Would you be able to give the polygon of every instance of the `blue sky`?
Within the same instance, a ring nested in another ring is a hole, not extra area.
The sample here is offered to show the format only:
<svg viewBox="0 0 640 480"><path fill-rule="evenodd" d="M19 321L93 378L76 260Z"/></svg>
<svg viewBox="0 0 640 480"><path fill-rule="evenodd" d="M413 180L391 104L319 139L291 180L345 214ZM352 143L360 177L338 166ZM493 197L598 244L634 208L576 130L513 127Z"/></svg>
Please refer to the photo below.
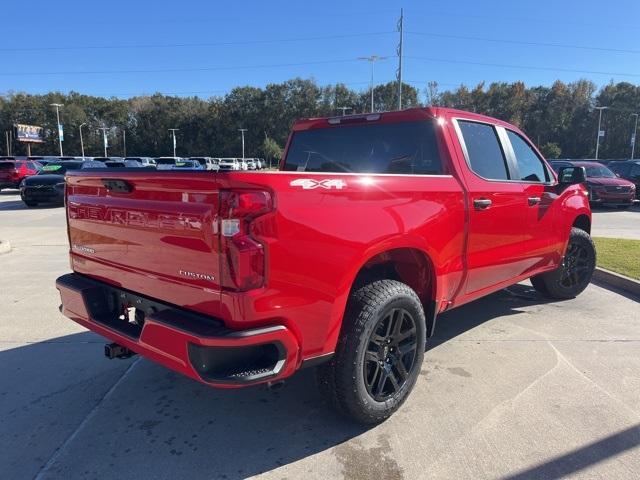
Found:
<svg viewBox="0 0 640 480"><path fill-rule="evenodd" d="M462 83L472 86L480 82L524 80L528 85L549 85L556 79L570 81L587 77L600 86L612 80L640 84L640 0L528 0L458 0L454 2L414 1L339 1L307 2L246 0L242 2L184 0L177 2L142 0L96 2L65 0L57 2L33 0L25 3L12 1L2 5L3 27L0 48L0 93L19 91L41 93L53 90L122 97L157 92L185 95L193 93L205 97L223 94L238 85L262 86L295 77L313 78L320 84L343 82L356 89L368 89L369 65L355 58L369 55L394 56L398 38L396 24L401 5L405 9L404 79L421 89L433 79L445 90ZM394 79L398 60L393 57L376 64L376 83ZM539 44L569 45L594 48L569 48Z"/></svg>

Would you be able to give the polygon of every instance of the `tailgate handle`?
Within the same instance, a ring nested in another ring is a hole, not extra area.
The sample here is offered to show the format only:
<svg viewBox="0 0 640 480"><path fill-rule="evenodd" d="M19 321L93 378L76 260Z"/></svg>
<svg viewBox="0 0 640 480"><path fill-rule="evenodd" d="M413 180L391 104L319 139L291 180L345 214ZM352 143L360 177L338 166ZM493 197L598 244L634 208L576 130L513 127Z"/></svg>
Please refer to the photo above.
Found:
<svg viewBox="0 0 640 480"><path fill-rule="evenodd" d="M118 179L102 179L102 182L106 189L110 192L125 193L129 193L133 191L133 186L128 182L124 180Z"/></svg>

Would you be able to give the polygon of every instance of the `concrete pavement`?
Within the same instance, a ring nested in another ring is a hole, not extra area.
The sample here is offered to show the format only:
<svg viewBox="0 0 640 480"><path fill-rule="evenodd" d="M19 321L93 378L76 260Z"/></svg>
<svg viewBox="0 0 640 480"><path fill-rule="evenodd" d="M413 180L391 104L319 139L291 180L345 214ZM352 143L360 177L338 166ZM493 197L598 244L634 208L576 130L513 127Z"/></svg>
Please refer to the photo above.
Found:
<svg viewBox="0 0 640 480"><path fill-rule="evenodd" d="M417 386L404 407L386 423L369 429L351 424L327 409L314 386L313 371L303 371L275 392L262 387L235 391L213 390L138 357L109 361L102 356L103 340L60 315L53 279L69 270L63 209L59 208L24 210L16 196L1 192L0 197L0 238L10 240L14 250L0 257L2 309L0 316L0 460L5 478L195 478L336 478L371 479L458 478L599 478L634 479L640 476L640 309L637 301L592 284L578 299L553 303L541 298L524 283L440 316L436 337L430 342Z"/></svg>

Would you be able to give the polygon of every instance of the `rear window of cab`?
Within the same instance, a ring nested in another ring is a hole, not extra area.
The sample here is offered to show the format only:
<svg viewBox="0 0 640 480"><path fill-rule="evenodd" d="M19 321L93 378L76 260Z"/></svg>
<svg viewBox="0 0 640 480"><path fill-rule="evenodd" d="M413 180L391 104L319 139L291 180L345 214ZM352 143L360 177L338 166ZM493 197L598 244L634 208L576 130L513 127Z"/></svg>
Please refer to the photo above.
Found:
<svg viewBox="0 0 640 480"><path fill-rule="evenodd" d="M435 122L431 120L409 122L358 124L299 131L294 133L288 150L283 169L287 171L308 172L346 173L415 174L443 174L443 167L436 132Z"/></svg>

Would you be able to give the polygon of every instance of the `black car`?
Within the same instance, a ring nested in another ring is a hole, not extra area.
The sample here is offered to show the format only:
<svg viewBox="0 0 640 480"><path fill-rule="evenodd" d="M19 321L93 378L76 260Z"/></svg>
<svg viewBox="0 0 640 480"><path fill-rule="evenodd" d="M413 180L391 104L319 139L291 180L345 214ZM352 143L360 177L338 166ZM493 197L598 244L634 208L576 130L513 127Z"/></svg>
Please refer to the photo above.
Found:
<svg viewBox="0 0 640 480"><path fill-rule="evenodd" d="M29 207L37 206L40 203L58 203L60 204L64 202L64 195L65 175L67 171L81 169L87 167L89 162L75 161L58 161L56 162L51 162L42 168L38 174L25 178L20 185L20 192L23 202Z"/></svg>
<svg viewBox="0 0 640 480"><path fill-rule="evenodd" d="M607 164L610 169L620 177L633 182L636 186L636 198L640 199L640 160L629 160L625 161L614 161Z"/></svg>

